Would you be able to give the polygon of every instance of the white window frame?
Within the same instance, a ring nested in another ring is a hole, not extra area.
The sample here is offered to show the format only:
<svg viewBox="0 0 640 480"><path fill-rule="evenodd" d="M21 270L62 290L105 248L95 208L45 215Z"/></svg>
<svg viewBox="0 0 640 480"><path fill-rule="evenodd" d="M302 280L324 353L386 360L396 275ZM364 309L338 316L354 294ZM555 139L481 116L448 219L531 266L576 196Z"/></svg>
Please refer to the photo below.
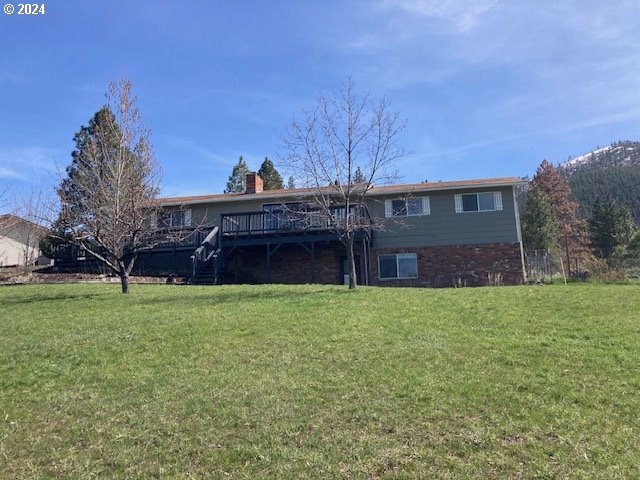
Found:
<svg viewBox="0 0 640 480"><path fill-rule="evenodd" d="M425 216L431 214L430 207L430 201L429 196L411 196L407 197L401 197L390 199L385 199L385 218L398 217ZM408 202L411 199L421 199L422 205L422 212L418 214L413 213L409 213ZM393 210L393 201L401 201L405 202L405 210L406 214L402 215L394 215Z"/></svg>
<svg viewBox="0 0 640 480"><path fill-rule="evenodd" d="M301 222L307 222L311 219L306 212L304 203L299 202L291 202L287 203L266 203L262 204L263 218L263 224L262 228L266 231L289 230L294 229L290 216L295 212L300 212L300 217L293 220L297 227L301 227Z"/></svg>
<svg viewBox="0 0 640 480"><path fill-rule="evenodd" d="M400 253L396 254L386 254L378 255L378 278L380 281L399 280L417 279L419 275L417 257L417 253ZM380 262L382 257L395 257L396 263L396 277L382 277L380 271L381 273ZM399 276L400 272L399 263L400 258L411 258L415 259L416 267L416 276L404 277Z"/></svg>
<svg viewBox="0 0 640 480"><path fill-rule="evenodd" d="M191 211L190 207L185 209L179 209L165 210L156 214L154 220L157 228L161 229L183 227L191 227ZM184 218L183 223L179 225L174 223L174 212L184 212L183 220ZM169 221L167 225L160 226L159 224L161 217L166 215Z"/></svg>
<svg viewBox="0 0 640 480"><path fill-rule="evenodd" d="M489 191L485 192L473 192L454 195L455 211L457 213L476 213L500 211L503 211L502 192L500 191ZM480 195L486 195L491 193L493 196L494 209L480 209ZM475 194L478 207L478 210L464 210L463 196L471 196Z"/></svg>

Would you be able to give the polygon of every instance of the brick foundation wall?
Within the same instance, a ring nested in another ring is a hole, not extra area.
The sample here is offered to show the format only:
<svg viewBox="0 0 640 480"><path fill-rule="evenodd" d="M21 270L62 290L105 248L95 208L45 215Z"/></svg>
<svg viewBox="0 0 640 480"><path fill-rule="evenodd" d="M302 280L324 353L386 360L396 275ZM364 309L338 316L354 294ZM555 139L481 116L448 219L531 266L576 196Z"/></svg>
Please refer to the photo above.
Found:
<svg viewBox="0 0 640 480"><path fill-rule="evenodd" d="M493 244L383 249L371 249L370 268L372 285L385 286L436 287L481 286L495 284L519 284L524 282L519 243ZM280 247L271 257L271 283L294 284L316 283L321 284L341 284L340 271L340 260L347 252L334 245L316 245L316 266L315 279L312 279L311 255L299 245ZM236 250L228 261L224 274L223 283L245 283L252 284L267 283L266 247L249 247ZM132 275L167 275L171 273L180 276L189 276L191 268L190 251L142 254L138 257ZM378 280L378 255L416 252L418 260L418 278L407 280ZM103 273L105 267L98 262L92 261L76 266L73 271ZM358 283L363 284L365 279L359 278Z"/></svg>
<svg viewBox="0 0 640 480"><path fill-rule="evenodd" d="M292 284L301 284L312 283L312 266L311 255L300 246L282 246L271 256L271 283ZM253 284L268 283L267 270L266 247L252 247L236 250L228 260L224 273L224 283L244 283ZM339 284L340 252L332 247L316 246L315 251L315 274L314 283L323 284Z"/></svg>
<svg viewBox="0 0 640 480"><path fill-rule="evenodd" d="M512 285L523 283L524 277L519 243L500 243L496 244L462 245L392 249L371 249L371 280L373 285L384 286L444 287L465 286ZM418 265L418 278L407 280L378 280L378 255L416 252Z"/></svg>

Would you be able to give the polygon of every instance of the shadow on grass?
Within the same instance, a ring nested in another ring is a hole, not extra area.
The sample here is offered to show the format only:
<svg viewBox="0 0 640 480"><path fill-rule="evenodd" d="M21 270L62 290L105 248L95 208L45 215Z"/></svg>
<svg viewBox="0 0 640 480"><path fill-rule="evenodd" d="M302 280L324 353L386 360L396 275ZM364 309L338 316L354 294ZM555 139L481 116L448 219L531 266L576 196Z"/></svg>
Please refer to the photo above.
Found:
<svg viewBox="0 0 640 480"><path fill-rule="evenodd" d="M207 287L181 286L177 288L191 289L195 288L212 290L195 292L194 295L158 294L150 295L133 291L127 295L117 294L117 298L128 298L136 305L150 305L169 304L173 306L183 304L191 306L200 301L215 305L236 305L248 302L270 301L297 302L305 298L327 295L352 295L360 290L350 290L345 287L330 285L308 285L303 288L296 288L296 286L272 285L231 285L220 287L213 286ZM8 297L0 298L0 306L24 305L52 301L50 302L73 300L114 300L113 292L84 292L80 291L74 292L65 291L58 294L50 292L32 293ZM19 286L5 285L0 287L10 288Z"/></svg>
<svg viewBox="0 0 640 480"><path fill-rule="evenodd" d="M0 306L24 305L50 301L52 302L70 300L83 300L104 298L104 293L84 293L80 292L76 293L70 293L66 292L59 294L44 293L40 294L31 294L27 296L21 296L0 298Z"/></svg>
<svg viewBox="0 0 640 480"><path fill-rule="evenodd" d="M306 298L330 294L352 293L345 289L338 289L332 286L310 286L311 289L299 289L279 288L280 286L247 285L223 287L222 288L214 286L206 287L199 287L183 286L187 288L211 289L209 295L203 294L201 289L198 295L181 297L167 296L148 298L141 298L138 304L143 305L157 305L162 303L175 304L184 302L191 306L196 302L204 300L211 304L218 305L235 305L249 302L270 301L297 301Z"/></svg>

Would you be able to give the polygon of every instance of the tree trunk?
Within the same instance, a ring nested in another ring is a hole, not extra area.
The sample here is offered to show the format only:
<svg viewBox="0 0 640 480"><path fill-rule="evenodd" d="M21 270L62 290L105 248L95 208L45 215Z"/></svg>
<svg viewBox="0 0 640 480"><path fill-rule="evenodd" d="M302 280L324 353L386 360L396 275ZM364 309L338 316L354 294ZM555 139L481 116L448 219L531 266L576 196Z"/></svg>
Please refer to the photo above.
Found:
<svg viewBox="0 0 640 480"><path fill-rule="evenodd" d="M348 250L349 277L349 289L356 289L357 285L356 270L354 252L354 241L353 234L349 235L347 251Z"/></svg>
<svg viewBox="0 0 640 480"><path fill-rule="evenodd" d="M564 235L564 242L566 257L567 271L567 275L570 276L571 274L571 265L570 252L568 234L565 230Z"/></svg>
<svg viewBox="0 0 640 480"><path fill-rule="evenodd" d="M126 272L122 272L118 275L120 276L122 291L123 294L128 294L129 292L129 276Z"/></svg>

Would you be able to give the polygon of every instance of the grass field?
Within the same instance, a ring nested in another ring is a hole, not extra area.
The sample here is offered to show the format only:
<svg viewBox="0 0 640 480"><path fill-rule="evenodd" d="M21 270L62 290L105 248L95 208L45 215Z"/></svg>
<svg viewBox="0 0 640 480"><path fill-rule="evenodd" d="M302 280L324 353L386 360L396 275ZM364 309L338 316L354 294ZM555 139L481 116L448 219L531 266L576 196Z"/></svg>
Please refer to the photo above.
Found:
<svg viewBox="0 0 640 480"><path fill-rule="evenodd" d="M227 286L221 287L131 286L131 296L120 295L118 285L27 285L0 288L0 478L615 478L640 478L640 287L636 285L574 285L433 290L362 288L355 292L328 286Z"/></svg>

